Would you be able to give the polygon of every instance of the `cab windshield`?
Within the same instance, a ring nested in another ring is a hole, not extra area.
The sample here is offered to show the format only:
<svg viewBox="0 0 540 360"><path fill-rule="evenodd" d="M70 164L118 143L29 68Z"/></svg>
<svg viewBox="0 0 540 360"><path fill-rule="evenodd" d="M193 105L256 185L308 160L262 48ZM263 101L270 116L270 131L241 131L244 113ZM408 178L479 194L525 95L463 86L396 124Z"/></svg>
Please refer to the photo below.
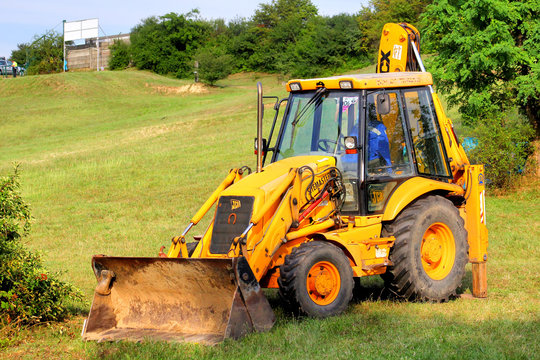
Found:
<svg viewBox="0 0 540 360"><path fill-rule="evenodd" d="M334 156L344 154L343 138L347 136L358 136L359 103L360 93L328 90L318 94L314 91L293 95L290 101L289 110L284 121L283 134L278 145L279 151L276 156L276 160L301 155L329 155Z"/></svg>

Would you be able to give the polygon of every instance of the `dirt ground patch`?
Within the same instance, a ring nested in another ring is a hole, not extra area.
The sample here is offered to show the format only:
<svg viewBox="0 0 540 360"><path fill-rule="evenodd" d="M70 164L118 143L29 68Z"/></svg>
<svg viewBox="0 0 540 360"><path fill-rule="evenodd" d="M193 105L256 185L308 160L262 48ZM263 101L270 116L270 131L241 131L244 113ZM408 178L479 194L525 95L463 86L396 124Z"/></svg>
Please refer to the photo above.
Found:
<svg viewBox="0 0 540 360"><path fill-rule="evenodd" d="M173 86L156 85L147 83L146 82L145 87L148 87L152 89L157 93L168 95L204 94L209 92L208 87L201 83L196 83L177 87Z"/></svg>

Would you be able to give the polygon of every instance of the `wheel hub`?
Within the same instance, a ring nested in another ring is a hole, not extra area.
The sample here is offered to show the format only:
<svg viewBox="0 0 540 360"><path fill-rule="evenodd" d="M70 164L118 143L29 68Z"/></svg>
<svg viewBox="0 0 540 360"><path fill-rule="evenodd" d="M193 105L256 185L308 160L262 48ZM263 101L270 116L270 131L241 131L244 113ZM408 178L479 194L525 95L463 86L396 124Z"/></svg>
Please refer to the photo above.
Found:
<svg viewBox="0 0 540 360"><path fill-rule="evenodd" d="M335 286L334 281L329 272L325 270L320 270L315 276L315 290L321 295L325 296L329 294L334 286Z"/></svg>
<svg viewBox="0 0 540 360"><path fill-rule="evenodd" d="M424 241L422 252L422 257L427 263L432 264L438 262L442 256L442 245L440 240L434 234L430 234Z"/></svg>
<svg viewBox="0 0 540 360"><path fill-rule="evenodd" d="M435 280L443 280L450 272L454 264L456 247L454 237L451 231L447 225L442 223L434 223L426 230L422 238L421 255L422 264L425 271L428 276Z"/></svg>
<svg viewBox="0 0 540 360"><path fill-rule="evenodd" d="M307 280L307 290L310 297L317 305L327 305L334 301L338 294L340 289L340 277L339 272L335 266L335 265L329 262L322 261L314 264L308 273Z"/></svg>

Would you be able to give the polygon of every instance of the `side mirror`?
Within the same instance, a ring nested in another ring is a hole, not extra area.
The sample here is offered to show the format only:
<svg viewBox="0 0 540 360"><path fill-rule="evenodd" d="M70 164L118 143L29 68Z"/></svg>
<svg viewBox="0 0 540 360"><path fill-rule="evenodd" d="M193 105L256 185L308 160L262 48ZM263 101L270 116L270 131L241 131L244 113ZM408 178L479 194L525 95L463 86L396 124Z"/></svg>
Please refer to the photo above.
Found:
<svg viewBox="0 0 540 360"><path fill-rule="evenodd" d="M390 98L388 94L384 93L380 94L378 94L376 99L377 107L377 113L380 115L386 115L390 113Z"/></svg>
<svg viewBox="0 0 540 360"><path fill-rule="evenodd" d="M264 156L267 150L267 139L263 138L262 141L262 156ZM257 155L258 155L258 140L256 137L254 140L254 154Z"/></svg>

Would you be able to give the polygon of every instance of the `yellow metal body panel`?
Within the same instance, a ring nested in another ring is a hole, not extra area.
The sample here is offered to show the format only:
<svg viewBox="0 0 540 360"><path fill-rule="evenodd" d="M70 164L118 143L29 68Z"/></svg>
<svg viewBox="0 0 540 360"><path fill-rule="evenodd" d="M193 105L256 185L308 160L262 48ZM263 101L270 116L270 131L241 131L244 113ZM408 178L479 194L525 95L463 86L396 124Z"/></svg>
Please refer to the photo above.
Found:
<svg viewBox="0 0 540 360"><path fill-rule="evenodd" d="M419 49L419 32L414 26L404 23L404 25L393 23L386 23L383 28L378 52L377 73L382 73L403 72L411 70L407 68L407 63L409 59L409 38L415 42L417 49Z"/></svg>
<svg viewBox="0 0 540 360"><path fill-rule="evenodd" d="M353 275L357 277L380 274L386 272L386 266L390 265L388 258L390 250L394 243L395 237L380 238L382 225L380 216L375 220L379 222L365 226L349 226L345 228L320 234L327 240L333 242L342 248L349 257L352 263ZM357 217L358 222L362 223L361 218L368 218L366 217Z"/></svg>
<svg viewBox="0 0 540 360"><path fill-rule="evenodd" d="M191 226L196 225L200 221L213 205L223 191L225 189L233 183L238 181L242 178L242 174L239 170L235 169L230 171L228 175L213 193L205 202L193 217L190 222L189 230ZM187 258L188 256L185 237L184 237L185 234L181 236L173 238L171 246L167 254L167 257L180 257Z"/></svg>
<svg viewBox="0 0 540 360"><path fill-rule="evenodd" d="M380 238L382 226L381 221L382 215L374 216L359 216L355 217L350 221L345 221L346 226L339 229L335 228L329 231L305 228L305 230L312 230L307 235L300 237L295 236L303 230L287 233L287 239L291 238L276 251L269 265L269 271L261 282L262 287L274 288L278 287L279 268L283 263L286 256L291 253L292 249L307 241L320 240L329 241L341 248L348 257L353 271L353 275L357 277L381 274L386 271L386 266L390 264L388 260L389 251L395 241L395 237ZM332 221L328 220L321 224L321 228L327 227L331 227Z"/></svg>
<svg viewBox="0 0 540 360"><path fill-rule="evenodd" d="M467 200L465 206L465 226L468 232L469 252L469 261L473 263L481 263L487 261L488 232L486 224L485 197L485 178L483 165L473 165L465 167L468 179L467 183L468 187L466 196Z"/></svg>
<svg viewBox="0 0 540 360"><path fill-rule="evenodd" d="M393 220L403 209L413 201L425 194L436 191L441 191L458 195L463 195L464 192L463 188L457 185L420 177L415 177L406 181L398 187L390 197L386 205L382 221L388 221Z"/></svg>
<svg viewBox="0 0 540 360"><path fill-rule="evenodd" d="M422 86L433 85L432 75L430 73L412 72L404 72L402 73L368 74L363 74L345 75L325 78L301 79L290 80L286 86L287 91L291 92L290 83L299 83L302 90L314 90L322 86L319 84L322 82L327 89L340 89L340 82L345 81L351 81L353 89L373 89L395 87L403 87Z"/></svg>

